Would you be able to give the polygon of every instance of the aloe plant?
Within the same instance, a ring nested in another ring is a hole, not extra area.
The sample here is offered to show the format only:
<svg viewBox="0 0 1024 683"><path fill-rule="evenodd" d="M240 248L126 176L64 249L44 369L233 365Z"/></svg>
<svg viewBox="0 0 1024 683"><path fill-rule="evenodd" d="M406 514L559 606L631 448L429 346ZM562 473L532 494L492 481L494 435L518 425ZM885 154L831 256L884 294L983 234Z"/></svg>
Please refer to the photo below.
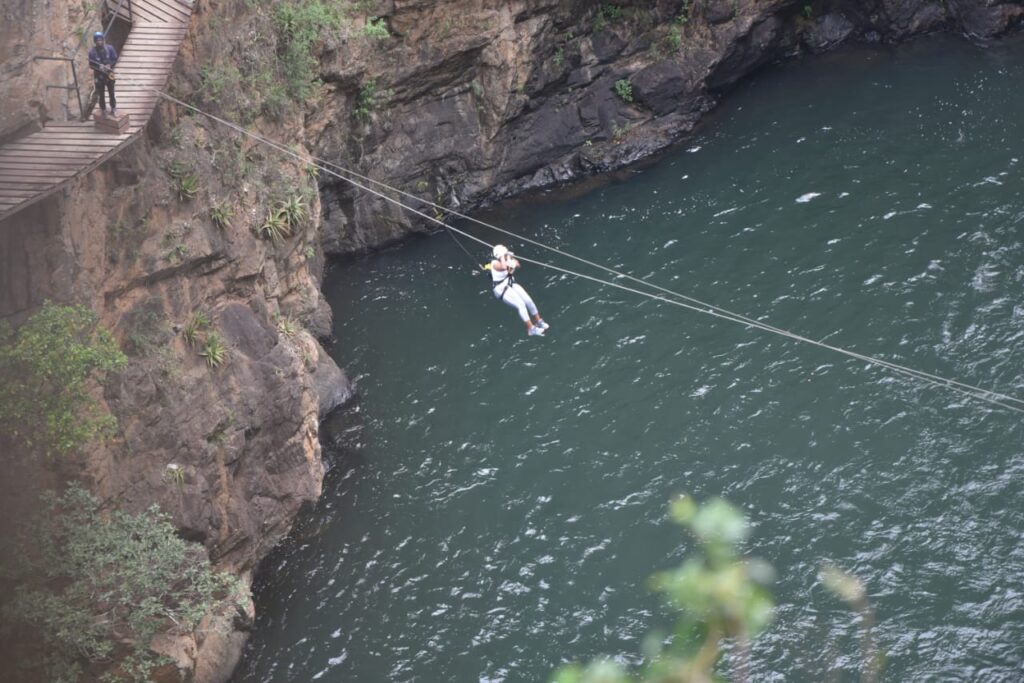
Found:
<svg viewBox="0 0 1024 683"><path fill-rule="evenodd" d="M291 227L284 212L279 208L271 210L263 223L257 230L257 234L264 238L275 242L279 242L291 234Z"/></svg>
<svg viewBox="0 0 1024 683"><path fill-rule="evenodd" d="M198 354L205 359L208 367L213 368L220 366L226 360L228 351L227 347L220 336L217 332L212 332L207 335L203 348Z"/></svg>
<svg viewBox="0 0 1024 683"><path fill-rule="evenodd" d="M234 215L234 211L227 203L213 205L209 210L209 215L212 222L219 228L223 230L229 228L231 224L231 219Z"/></svg>

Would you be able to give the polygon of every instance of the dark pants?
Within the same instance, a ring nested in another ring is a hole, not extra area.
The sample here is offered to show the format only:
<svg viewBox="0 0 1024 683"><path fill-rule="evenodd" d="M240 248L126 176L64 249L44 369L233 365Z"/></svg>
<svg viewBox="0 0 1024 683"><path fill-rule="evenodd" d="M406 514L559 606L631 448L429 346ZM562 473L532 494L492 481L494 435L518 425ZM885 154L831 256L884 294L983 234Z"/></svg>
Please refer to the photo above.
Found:
<svg viewBox="0 0 1024 683"><path fill-rule="evenodd" d="M98 95L99 104L102 111L106 112L106 93L109 92L110 102L111 109L116 108L115 85L114 81L104 78L95 78L95 85Z"/></svg>

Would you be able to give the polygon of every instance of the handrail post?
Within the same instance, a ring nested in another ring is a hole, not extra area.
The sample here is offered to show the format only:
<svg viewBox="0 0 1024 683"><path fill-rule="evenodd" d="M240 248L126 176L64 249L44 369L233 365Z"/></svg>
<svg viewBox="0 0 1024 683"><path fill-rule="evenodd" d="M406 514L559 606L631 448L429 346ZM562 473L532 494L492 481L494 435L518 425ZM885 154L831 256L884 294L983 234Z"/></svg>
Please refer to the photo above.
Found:
<svg viewBox="0 0 1024 683"><path fill-rule="evenodd" d="M79 118L84 117L84 107L82 101L80 90L80 85L77 76L77 70L75 64L74 59L66 57L58 57L52 56L38 55L33 57L33 60L38 60L63 61L68 62L71 66L74 86L63 86L47 85L46 89L52 89L75 90L79 107Z"/></svg>
<svg viewBox="0 0 1024 683"><path fill-rule="evenodd" d="M81 96L80 87L77 75L77 69L74 60L69 60L70 62L73 76L74 86L79 107L79 120L83 119L85 116L85 112Z"/></svg>

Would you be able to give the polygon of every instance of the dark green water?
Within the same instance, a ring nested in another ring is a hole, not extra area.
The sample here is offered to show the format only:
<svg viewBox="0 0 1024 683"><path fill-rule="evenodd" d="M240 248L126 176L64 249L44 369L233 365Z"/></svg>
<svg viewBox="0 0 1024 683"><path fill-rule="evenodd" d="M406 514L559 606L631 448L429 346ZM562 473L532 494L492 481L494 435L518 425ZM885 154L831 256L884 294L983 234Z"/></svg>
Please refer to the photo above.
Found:
<svg viewBox="0 0 1024 683"><path fill-rule="evenodd" d="M512 310L495 302L448 236L439 234L334 270L326 289L338 320L335 356L357 380L362 402L324 446L334 459L322 502L268 562L256 590L259 618L236 681L542 681L560 661L606 653L634 661L644 635L668 617L644 584L650 573L677 563L691 546L664 517L672 494L723 495L743 508L756 526L750 549L778 571L776 622L755 645L754 680L819 681L833 668L847 681L857 677L856 621L816 579L821 561L832 559L865 580L877 616L888 681L960 680L1007 681L1024 679L1024 456L1022 416L975 404L814 348L529 267L520 275L553 328L545 339L528 339ZM514 230L814 338L1024 396L1024 201L1020 193L1024 152L1024 43L1016 39L984 49L943 37L891 50L859 51L785 65L740 86L686 146L650 167L580 196L508 206L489 217ZM543 256L512 241L524 256Z"/></svg>

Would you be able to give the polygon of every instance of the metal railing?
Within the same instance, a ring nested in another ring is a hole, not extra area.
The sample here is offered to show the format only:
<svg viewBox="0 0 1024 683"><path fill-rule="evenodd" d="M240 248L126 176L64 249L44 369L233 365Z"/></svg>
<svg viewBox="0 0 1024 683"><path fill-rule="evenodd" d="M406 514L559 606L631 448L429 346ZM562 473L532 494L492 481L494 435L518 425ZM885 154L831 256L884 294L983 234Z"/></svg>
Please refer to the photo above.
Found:
<svg viewBox="0 0 1024 683"><path fill-rule="evenodd" d="M114 20L120 15L121 9L125 4L125 0L118 0L118 5L111 14L111 23L107 25L105 30L103 32L104 35L110 31L112 26L114 26ZM128 0L128 24L135 24L135 16L131 9L131 0ZM103 0L103 4L109 11L111 7L110 0Z"/></svg>
<svg viewBox="0 0 1024 683"><path fill-rule="evenodd" d="M44 87L48 90L53 89L74 90L77 98L79 110L79 118L84 118L85 112L81 95L75 62L73 58L65 57L43 56L34 56L33 60L67 61L71 67L73 78L73 85L67 85L63 86L48 84Z"/></svg>
<svg viewBox="0 0 1024 683"><path fill-rule="evenodd" d="M88 28L98 21L105 36L109 34L117 18L126 19L120 12L127 4L127 23L132 24L134 20L132 4L132 0L118 0L116 6L111 10L111 0L99 0L90 16L82 28L82 36L71 55L63 57L38 55L33 57L33 60L65 61L70 63L73 77L72 85L64 85L46 84L45 89L59 89L67 91L74 90L77 98L79 109L79 119L84 120L86 112L81 93L81 89L77 73L76 61L79 57L83 48L92 34ZM90 96L90 110L92 106L92 100ZM102 16L108 14L109 18Z"/></svg>

